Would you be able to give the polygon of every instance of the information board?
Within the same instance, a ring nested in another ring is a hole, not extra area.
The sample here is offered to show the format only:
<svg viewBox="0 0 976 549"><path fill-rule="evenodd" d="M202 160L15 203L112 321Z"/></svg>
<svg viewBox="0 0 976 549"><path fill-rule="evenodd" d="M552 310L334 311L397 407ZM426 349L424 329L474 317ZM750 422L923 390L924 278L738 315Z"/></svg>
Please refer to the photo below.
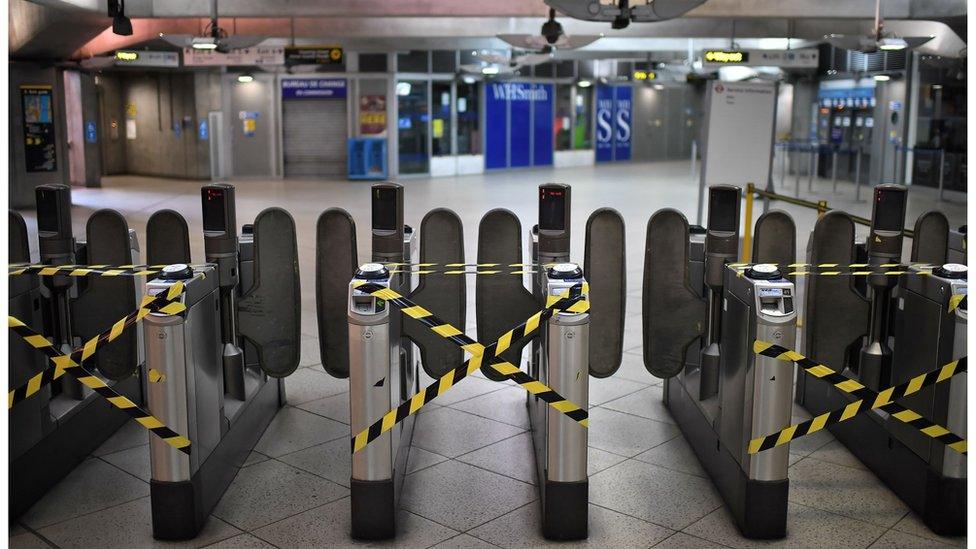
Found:
<svg viewBox="0 0 976 549"><path fill-rule="evenodd" d="M705 100L705 113L704 142L702 151L703 167L701 172L702 188L717 184L728 184L745 187L748 182L760 188L766 188L770 174L775 126L776 100L776 85L771 83L746 83L713 81L707 90Z"/></svg>
<svg viewBox="0 0 976 549"><path fill-rule="evenodd" d="M56 138L53 109L52 86L20 86L23 114L23 130L25 143L26 172L52 172L57 171Z"/></svg>

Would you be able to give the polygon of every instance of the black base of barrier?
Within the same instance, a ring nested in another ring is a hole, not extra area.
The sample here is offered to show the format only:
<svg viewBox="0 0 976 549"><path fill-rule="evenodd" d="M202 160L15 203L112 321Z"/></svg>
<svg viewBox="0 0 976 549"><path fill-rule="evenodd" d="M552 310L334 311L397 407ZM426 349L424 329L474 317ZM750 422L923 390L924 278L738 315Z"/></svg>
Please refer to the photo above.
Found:
<svg viewBox="0 0 976 549"><path fill-rule="evenodd" d="M358 540L381 540L393 538L396 530L395 525L396 510L394 480L367 481L351 479L351 536Z"/></svg>
<svg viewBox="0 0 976 549"><path fill-rule="evenodd" d="M153 537L160 540L181 540L192 539L200 532L209 516L274 417L278 409L285 405L285 390L283 379L269 379L247 404L231 429L222 437L221 441L192 477L190 481L174 482L151 481L151 497Z"/></svg>
<svg viewBox="0 0 976 549"><path fill-rule="evenodd" d="M92 393L60 421L58 426L33 447L9 463L9 518L15 519L25 512L120 428L130 417L107 402L102 396ZM138 403L142 403L140 379L134 377L116 383L112 388Z"/></svg>
<svg viewBox="0 0 976 549"><path fill-rule="evenodd" d="M732 514L740 531L744 537L752 539L779 539L786 536L789 481L760 481L749 479L728 448L720 441L709 420L698 407L694 399L679 381L671 379L664 381L666 404L686 439L715 485Z"/></svg>
<svg viewBox="0 0 976 549"><path fill-rule="evenodd" d="M888 432L882 419L874 412L859 415L847 421L827 427L830 432L914 511L919 515L926 526L934 533L944 536L966 536L967 491L965 479L945 477L933 470L929 463ZM816 415L845 406L850 402L822 381L805 376L804 383L797 386L797 402L812 414Z"/></svg>
<svg viewBox="0 0 976 549"><path fill-rule="evenodd" d="M545 539L557 541L565 541L582 540L588 538L588 480L576 482L560 482L544 480L542 532Z"/></svg>

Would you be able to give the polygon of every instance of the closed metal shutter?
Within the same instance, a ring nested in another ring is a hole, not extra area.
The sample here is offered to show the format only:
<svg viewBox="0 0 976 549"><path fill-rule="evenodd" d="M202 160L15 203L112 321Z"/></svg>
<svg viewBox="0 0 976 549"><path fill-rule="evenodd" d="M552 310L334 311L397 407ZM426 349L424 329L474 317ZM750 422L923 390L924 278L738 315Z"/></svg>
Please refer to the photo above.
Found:
<svg viewBox="0 0 976 549"><path fill-rule="evenodd" d="M347 120L345 99L299 99L282 101L283 122L284 176L334 176L346 174L346 143Z"/></svg>

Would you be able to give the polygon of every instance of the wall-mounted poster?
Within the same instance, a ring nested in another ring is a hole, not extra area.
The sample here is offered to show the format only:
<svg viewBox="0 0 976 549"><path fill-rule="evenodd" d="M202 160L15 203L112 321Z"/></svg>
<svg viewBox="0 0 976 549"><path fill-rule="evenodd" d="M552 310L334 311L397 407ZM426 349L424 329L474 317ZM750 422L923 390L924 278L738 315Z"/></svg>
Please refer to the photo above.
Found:
<svg viewBox="0 0 976 549"><path fill-rule="evenodd" d="M52 86L20 86L23 112L23 130L25 142L26 172L52 172L57 170L56 145L56 139L53 115Z"/></svg>
<svg viewBox="0 0 976 549"><path fill-rule="evenodd" d="M360 134L363 136L373 136L385 133L387 124L386 115L386 100L385 95L360 95L360 102L359 116L360 126Z"/></svg>
<svg viewBox="0 0 976 549"><path fill-rule="evenodd" d="M632 106L632 89L628 86L599 86L597 90L596 129L596 162L602 162L626 160L630 159L631 120ZM656 120L655 125L660 127L660 121Z"/></svg>

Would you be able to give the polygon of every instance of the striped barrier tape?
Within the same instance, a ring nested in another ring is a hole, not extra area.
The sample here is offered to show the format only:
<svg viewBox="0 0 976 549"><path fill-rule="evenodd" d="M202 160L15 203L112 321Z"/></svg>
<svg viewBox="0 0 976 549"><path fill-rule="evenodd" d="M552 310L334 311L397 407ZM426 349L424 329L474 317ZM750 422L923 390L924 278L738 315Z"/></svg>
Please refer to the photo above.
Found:
<svg viewBox="0 0 976 549"><path fill-rule="evenodd" d="M791 263L782 266L791 269L804 269L808 268L825 269L856 269L877 268L888 269L897 268L903 270L907 270L911 268L926 269L932 269L940 266L927 263L913 263L909 264L897 263L887 263L874 265L867 263L853 263L849 264L827 263L814 264L810 263ZM747 268L755 265L758 263L728 263L729 266L735 268ZM770 265L781 266L777 263L764 263Z"/></svg>
<svg viewBox="0 0 976 549"><path fill-rule="evenodd" d="M950 313L957 309L961 309L966 310L968 307L968 303L967 294L955 294L950 297L948 305L948 312Z"/></svg>
<svg viewBox="0 0 976 549"><path fill-rule="evenodd" d="M457 270L447 270L443 271L437 270L401 270L393 268L389 270L391 274L403 273L413 275L434 275L436 274L449 276L454 275L466 276L467 275L497 275L502 274L517 275L534 274L540 272L536 270L472 270L463 269Z"/></svg>
<svg viewBox="0 0 976 549"><path fill-rule="evenodd" d="M376 284L364 283L356 288L401 307L402 312L423 323L436 333L460 346L473 356L460 366L444 375L408 400L388 412L367 428L351 438L352 453L357 452L431 401L480 368L486 355L491 361L489 366L507 379L513 380L523 388L546 402L550 406L566 415L584 427L588 426L588 412L567 400L547 386L523 372L516 366L498 357L515 343L535 333L543 323L559 310L580 313L589 311L589 303L582 294L588 293L588 285L584 283L568 289L559 296L550 296L545 309L536 313L520 325L501 335L495 343L485 346L463 335L460 331L388 288Z"/></svg>
<svg viewBox="0 0 976 549"><path fill-rule="evenodd" d="M821 430L828 426L842 422L873 409L882 409L898 420L914 427L927 436L939 441L962 454L967 452L967 441L945 428L904 407L893 400L914 394L924 387L941 382L966 371L966 357L949 363L938 369L915 377L905 383L888 388L878 393L843 375L796 352L774 344L757 340L752 347L756 354L788 362L793 362L807 373L830 383L842 391L860 398L841 409L819 415L807 421L787 427L775 433L751 440L748 449L750 455L779 446L801 437Z"/></svg>
<svg viewBox="0 0 976 549"><path fill-rule="evenodd" d="M107 331L91 339L80 348L69 354L60 354L48 340L14 317L8 316L8 326L30 345L47 355L54 365L52 379L56 379L65 373L69 373L81 383L107 400L111 405L127 414L148 430L159 437L165 442L185 454L190 455L190 440L169 428L158 419L110 387L103 381L81 365L84 361L92 356L100 345L111 341L118 337L126 327L130 326L150 313L146 300L156 300L151 296L146 296L140 308L116 323ZM157 310L167 314L177 314L185 310L185 306L176 300L184 293L184 283L175 283L166 293L164 299L168 303ZM53 371L50 367L45 371Z"/></svg>
<svg viewBox="0 0 976 549"><path fill-rule="evenodd" d="M185 307L180 303L172 303L172 299L167 299L167 295L162 294L155 296L144 296L139 309L127 315L118 321L108 330L91 339L86 345L92 345L91 353L84 354L85 346L78 347L71 352L71 357L74 362L82 363L92 355L96 347L114 340L120 336L122 332L140 321L151 312L161 312L169 314L175 314L182 311ZM24 384L8 392L8 409L31 397L43 388L61 377L66 371L61 367L48 367L43 371L33 376ZM27 342L36 348L50 346L44 344L48 340L41 335L41 339L33 338ZM176 298L183 294L179 293Z"/></svg>
<svg viewBox="0 0 976 549"><path fill-rule="evenodd" d="M167 266L166 264L156 265L139 264L121 265L109 265L105 264L93 265L57 265L35 264L9 264L8 269L8 276L14 276L32 274L40 276L69 276L73 277L94 276L146 276L155 274Z"/></svg>

